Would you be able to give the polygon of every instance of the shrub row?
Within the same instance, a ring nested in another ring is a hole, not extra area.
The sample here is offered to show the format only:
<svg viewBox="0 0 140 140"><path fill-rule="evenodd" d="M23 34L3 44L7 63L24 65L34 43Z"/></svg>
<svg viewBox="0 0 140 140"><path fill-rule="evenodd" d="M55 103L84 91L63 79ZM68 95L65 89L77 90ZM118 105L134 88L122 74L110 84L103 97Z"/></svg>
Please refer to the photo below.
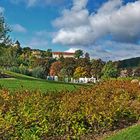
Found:
<svg viewBox="0 0 140 140"><path fill-rule="evenodd" d="M45 78L44 73L44 71L42 67L37 67L31 70L26 67L22 65L19 67L11 67L9 70L13 72L22 74L35 77L38 78Z"/></svg>
<svg viewBox="0 0 140 140"><path fill-rule="evenodd" d="M67 91L62 91L56 94L52 92L50 95L41 93L37 91L32 92L28 91L24 91L20 92L12 93L4 89L0 91L0 139L33 139L37 140L52 139L50 138L59 139L77 139L84 135L91 134L100 134L115 129L122 128L138 121L140 114L140 88L138 84L134 83L133 84L129 81L122 81L112 80L110 81L102 82L90 88L83 88L79 90L71 92Z"/></svg>

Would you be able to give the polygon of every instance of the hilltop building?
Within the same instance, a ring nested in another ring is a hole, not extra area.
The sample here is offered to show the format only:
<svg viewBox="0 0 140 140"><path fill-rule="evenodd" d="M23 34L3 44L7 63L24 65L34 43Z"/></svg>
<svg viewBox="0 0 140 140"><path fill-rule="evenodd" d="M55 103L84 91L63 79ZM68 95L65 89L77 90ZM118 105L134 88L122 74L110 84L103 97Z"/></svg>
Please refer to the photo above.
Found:
<svg viewBox="0 0 140 140"><path fill-rule="evenodd" d="M64 58L68 58L72 57L73 58L75 54L76 53L64 52L52 52L52 54L53 58L57 58L57 59L63 56Z"/></svg>
<svg viewBox="0 0 140 140"><path fill-rule="evenodd" d="M32 50L32 55L37 58L41 58L41 51L39 50Z"/></svg>

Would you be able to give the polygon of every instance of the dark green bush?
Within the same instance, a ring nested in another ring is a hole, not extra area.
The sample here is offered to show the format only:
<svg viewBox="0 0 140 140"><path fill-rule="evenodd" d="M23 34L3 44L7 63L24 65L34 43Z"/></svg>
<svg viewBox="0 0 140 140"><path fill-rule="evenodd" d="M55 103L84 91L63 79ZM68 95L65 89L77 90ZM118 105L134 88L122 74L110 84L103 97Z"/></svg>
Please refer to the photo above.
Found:
<svg viewBox="0 0 140 140"><path fill-rule="evenodd" d="M8 69L13 72L20 73L20 71L19 67L16 67L14 66Z"/></svg>
<svg viewBox="0 0 140 140"><path fill-rule="evenodd" d="M38 78L44 78L44 71L42 67L37 67L33 69L32 72L32 76Z"/></svg>
<svg viewBox="0 0 140 140"><path fill-rule="evenodd" d="M18 67L12 66L14 67L9 68L10 71L22 74L30 76L31 74L31 73L28 68L29 67L26 67L22 65Z"/></svg>

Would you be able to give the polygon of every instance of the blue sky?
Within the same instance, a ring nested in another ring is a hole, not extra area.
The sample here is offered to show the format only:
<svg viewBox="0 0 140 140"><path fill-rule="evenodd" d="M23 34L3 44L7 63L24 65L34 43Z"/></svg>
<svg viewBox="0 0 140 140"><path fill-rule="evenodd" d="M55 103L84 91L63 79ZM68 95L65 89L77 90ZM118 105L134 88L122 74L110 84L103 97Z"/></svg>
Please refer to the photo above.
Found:
<svg viewBox="0 0 140 140"><path fill-rule="evenodd" d="M46 50L50 48L54 51L69 51L71 52L77 49L82 49L90 53L91 57L96 58L101 58L105 60L114 60L123 59L127 58L140 56L140 47L139 43L140 37L140 0L0 0L0 11L3 12L7 22L10 26L12 30L11 36L14 41L19 40L22 46L24 47L28 46L32 48Z"/></svg>

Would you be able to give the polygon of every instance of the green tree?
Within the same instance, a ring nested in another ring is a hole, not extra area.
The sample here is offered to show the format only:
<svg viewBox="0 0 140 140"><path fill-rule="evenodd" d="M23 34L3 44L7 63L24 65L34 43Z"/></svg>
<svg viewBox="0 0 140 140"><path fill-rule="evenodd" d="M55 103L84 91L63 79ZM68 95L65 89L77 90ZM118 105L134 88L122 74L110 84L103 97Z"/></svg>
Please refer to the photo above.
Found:
<svg viewBox="0 0 140 140"><path fill-rule="evenodd" d="M85 54L85 58L90 60L90 56L89 53L86 52Z"/></svg>
<svg viewBox="0 0 140 140"><path fill-rule="evenodd" d="M102 70L102 78L117 78L119 73L119 72L116 65L114 65L116 64L111 61L110 61L106 63Z"/></svg>
<svg viewBox="0 0 140 140"><path fill-rule="evenodd" d="M32 76L38 78L44 78L44 71L42 67L35 67L32 71Z"/></svg>
<svg viewBox="0 0 140 140"><path fill-rule="evenodd" d="M68 77L72 77L76 67L76 62L75 58L64 58L62 61L62 67L65 71L65 73Z"/></svg>
<svg viewBox="0 0 140 140"><path fill-rule="evenodd" d="M22 54L25 59L30 57L31 55L31 51L32 51L30 47L26 47L22 49Z"/></svg>
<svg viewBox="0 0 140 140"><path fill-rule="evenodd" d="M75 53L75 58L79 59L82 55L83 57L83 51L81 50L76 50Z"/></svg>
<svg viewBox="0 0 140 140"><path fill-rule="evenodd" d="M91 75L97 78L100 78L101 77L101 73L103 68L105 64L105 62L100 59L95 60L94 58L91 62L91 72L90 70Z"/></svg>
<svg viewBox="0 0 140 140"><path fill-rule="evenodd" d="M46 53L46 57L51 58L52 56L52 49L47 49Z"/></svg>
<svg viewBox="0 0 140 140"><path fill-rule="evenodd" d="M5 43L9 43L10 39L9 41L9 37L8 33L10 32L10 28L8 26L5 22L5 20L2 13L0 13L0 42Z"/></svg>

